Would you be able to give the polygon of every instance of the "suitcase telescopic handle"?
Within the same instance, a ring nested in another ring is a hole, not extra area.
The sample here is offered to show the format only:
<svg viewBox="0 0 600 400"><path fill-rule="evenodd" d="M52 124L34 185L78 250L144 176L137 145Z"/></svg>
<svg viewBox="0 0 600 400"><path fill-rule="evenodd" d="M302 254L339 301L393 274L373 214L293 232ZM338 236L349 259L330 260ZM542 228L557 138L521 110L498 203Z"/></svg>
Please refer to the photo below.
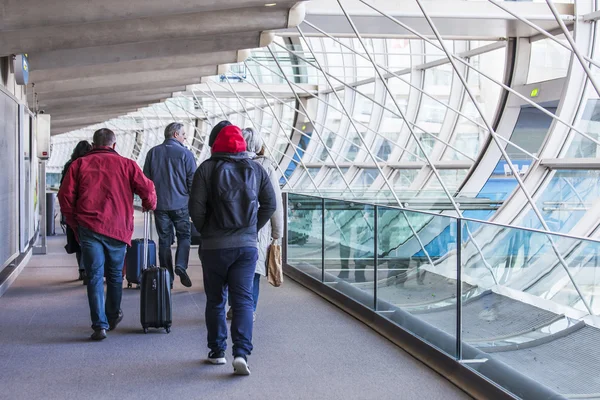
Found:
<svg viewBox="0 0 600 400"><path fill-rule="evenodd" d="M149 211L143 213L144 217L144 234L143 257L143 270L147 269L148 267L149 244L148 242L149 238L150 222L150 212Z"/></svg>

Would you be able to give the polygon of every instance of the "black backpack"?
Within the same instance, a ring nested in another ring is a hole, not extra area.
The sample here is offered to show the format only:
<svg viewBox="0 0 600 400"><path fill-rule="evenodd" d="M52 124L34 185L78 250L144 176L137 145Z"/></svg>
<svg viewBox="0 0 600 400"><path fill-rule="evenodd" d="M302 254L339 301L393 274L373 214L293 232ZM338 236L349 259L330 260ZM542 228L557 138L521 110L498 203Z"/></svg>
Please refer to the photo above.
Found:
<svg viewBox="0 0 600 400"><path fill-rule="evenodd" d="M217 159L214 168L211 179L211 202L212 216L219 229L240 229L257 225L258 217L257 175L254 169L253 161L249 159Z"/></svg>

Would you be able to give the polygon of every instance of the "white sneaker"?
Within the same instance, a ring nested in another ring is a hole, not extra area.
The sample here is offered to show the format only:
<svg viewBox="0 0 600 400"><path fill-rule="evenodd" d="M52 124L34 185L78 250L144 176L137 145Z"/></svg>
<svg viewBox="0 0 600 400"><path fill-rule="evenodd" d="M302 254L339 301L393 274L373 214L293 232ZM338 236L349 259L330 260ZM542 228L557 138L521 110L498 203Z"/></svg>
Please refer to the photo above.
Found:
<svg viewBox="0 0 600 400"><path fill-rule="evenodd" d="M239 356L234 358L233 363L234 374L237 375L246 375L244 376L250 375L250 371L245 357Z"/></svg>

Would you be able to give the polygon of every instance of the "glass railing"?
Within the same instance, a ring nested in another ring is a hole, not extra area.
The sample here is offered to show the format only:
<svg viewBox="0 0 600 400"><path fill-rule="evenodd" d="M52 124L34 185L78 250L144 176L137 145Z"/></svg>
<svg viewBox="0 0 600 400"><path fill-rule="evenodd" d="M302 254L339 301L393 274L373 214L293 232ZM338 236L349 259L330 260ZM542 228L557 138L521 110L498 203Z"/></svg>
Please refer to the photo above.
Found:
<svg viewBox="0 0 600 400"><path fill-rule="evenodd" d="M512 227L471 219L366 203L355 200L351 202L289 193L287 197L287 264L342 293L391 321L475 371L522 398L550 398L556 394L574 398L600 398L600 345L600 275L599 258L600 242L593 240ZM532 397L531 385L542 387ZM522 379L514 379L515 370Z"/></svg>

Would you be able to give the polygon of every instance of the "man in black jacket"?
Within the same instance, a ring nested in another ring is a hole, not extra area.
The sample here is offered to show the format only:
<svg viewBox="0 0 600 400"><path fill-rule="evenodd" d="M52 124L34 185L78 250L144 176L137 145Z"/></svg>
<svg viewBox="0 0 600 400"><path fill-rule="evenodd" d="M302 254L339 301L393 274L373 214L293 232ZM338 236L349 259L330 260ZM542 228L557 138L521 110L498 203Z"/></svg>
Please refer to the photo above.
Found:
<svg viewBox="0 0 600 400"><path fill-rule="evenodd" d="M225 356L227 333L225 309L227 286L231 294L233 313L231 328L234 374L249 375L247 359L252 350L253 308L253 282L258 252L257 248L258 232L269 220L276 209L275 195L268 176L263 167L251 160L246 152L246 145L239 127L231 125L223 128L218 134L212 146L212 156L199 167L194 176L190 200L190 213L192 220L202 239L200 254L203 270L204 285L207 298L205 321L207 326L209 354L208 361L214 364L226 364Z"/></svg>

